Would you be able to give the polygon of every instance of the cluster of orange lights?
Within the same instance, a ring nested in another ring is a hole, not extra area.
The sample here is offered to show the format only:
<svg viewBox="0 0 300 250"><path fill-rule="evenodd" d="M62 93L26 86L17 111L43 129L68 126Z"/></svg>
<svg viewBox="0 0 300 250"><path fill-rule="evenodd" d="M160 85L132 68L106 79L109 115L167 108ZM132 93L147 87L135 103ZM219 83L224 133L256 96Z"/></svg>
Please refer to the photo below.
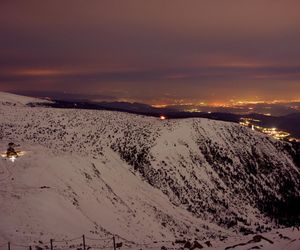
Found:
<svg viewBox="0 0 300 250"><path fill-rule="evenodd" d="M257 101L252 101L244 100L246 101L236 100L231 100L227 102L197 102L193 103L189 102L186 103L182 102L178 103L160 104L153 104L150 106L157 108L164 108L170 106L200 106L219 107L234 107L251 105L264 104L278 104L283 103L281 104L288 103L299 103L300 99L294 100L283 100L263 101L265 100ZM292 108L299 109L299 106L289 106ZM249 107L250 111L254 107Z"/></svg>
<svg viewBox="0 0 300 250"><path fill-rule="evenodd" d="M273 127L274 128L263 127L255 124L260 122L260 120L258 120L250 118L241 118L239 124L247 127L251 127L253 131L254 130L261 132L270 136L278 140L288 140L290 141L295 138L291 138L291 134L287 132L279 130L278 129Z"/></svg>

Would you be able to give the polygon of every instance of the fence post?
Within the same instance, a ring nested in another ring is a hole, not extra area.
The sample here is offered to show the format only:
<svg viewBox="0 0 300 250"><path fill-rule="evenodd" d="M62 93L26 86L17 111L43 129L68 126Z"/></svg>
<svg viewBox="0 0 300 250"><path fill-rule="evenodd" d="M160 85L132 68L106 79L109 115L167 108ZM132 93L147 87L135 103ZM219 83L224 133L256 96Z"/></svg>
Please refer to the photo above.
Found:
<svg viewBox="0 0 300 250"><path fill-rule="evenodd" d="M50 249L53 250L53 239L50 239Z"/></svg>
<svg viewBox="0 0 300 250"><path fill-rule="evenodd" d="M81 236L83 237L83 250L86 250L85 235Z"/></svg>
<svg viewBox="0 0 300 250"><path fill-rule="evenodd" d="M113 234L113 246L114 250L116 250L115 236Z"/></svg>
<svg viewBox="0 0 300 250"><path fill-rule="evenodd" d="M8 242L8 250L10 250L11 249L10 242Z"/></svg>

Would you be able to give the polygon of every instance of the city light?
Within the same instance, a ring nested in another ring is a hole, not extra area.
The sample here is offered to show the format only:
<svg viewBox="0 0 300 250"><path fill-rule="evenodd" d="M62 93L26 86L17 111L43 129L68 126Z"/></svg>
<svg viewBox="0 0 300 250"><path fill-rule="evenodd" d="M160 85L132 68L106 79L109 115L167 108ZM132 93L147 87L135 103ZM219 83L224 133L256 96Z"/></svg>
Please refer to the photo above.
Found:
<svg viewBox="0 0 300 250"><path fill-rule="evenodd" d="M253 130L261 132L270 136L278 140L286 140L291 141L291 139L294 140L298 140L296 139L291 137L291 134L287 132L280 130L274 127L269 128L267 127L263 127L256 124L262 121L254 119L248 118L241 118L239 124L250 128Z"/></svg>

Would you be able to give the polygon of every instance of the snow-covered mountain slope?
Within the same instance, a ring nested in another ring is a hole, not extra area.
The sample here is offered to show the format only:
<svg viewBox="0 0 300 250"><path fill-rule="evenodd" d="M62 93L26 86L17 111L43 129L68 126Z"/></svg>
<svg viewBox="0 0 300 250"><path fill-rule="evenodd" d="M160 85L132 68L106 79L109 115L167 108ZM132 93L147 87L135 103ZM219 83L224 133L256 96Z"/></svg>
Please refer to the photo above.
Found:
<svg viewBox="0 0 300 250"><path fill-rule="evenodd" d="M106 237L114 234L129 245L137 242L172 241L176 239L185 239L212 240L217 237L236 237L245 233L265 231L275 226L276 216L282 212L274 204L284 208L284 202L299 198L300 188L300 180L299 157L290 144L274 140L266 136L235 124L204 119L163 120L117 112L80 110L69 110L22 106L0 105L0 150L4 152L8 142L12 141L21 145L20 149L26 151L25 155L19 158L13 163L3 158L0 162L0 244L13 238L22 244L39 240L47 241L50 237L56 239L72 238L84 233L93 237Z"/></svg>
<svg viewBox="0 0 300 250"><path fill-rule="evenodd" d="M10 93L4 92L0 92L0 105L21 105L23 106L27 104L34 103L48 103L51 102L43 99L41 99L35 98L23 96L17 95Z"/></svg>

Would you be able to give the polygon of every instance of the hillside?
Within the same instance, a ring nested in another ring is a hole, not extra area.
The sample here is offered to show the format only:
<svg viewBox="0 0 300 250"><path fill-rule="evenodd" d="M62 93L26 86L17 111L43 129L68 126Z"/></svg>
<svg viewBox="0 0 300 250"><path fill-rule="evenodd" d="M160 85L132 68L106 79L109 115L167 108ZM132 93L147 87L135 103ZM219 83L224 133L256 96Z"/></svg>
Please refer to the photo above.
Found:
<svg viewBox="0 0 300 250"><path fill-rule="evenodd" d="M22 105L22 106L33 103L46 103L50 104L52 102L42 99L41 99L30 97L17 95L5 92L0 92L0 105L9 105L18 106Z"/></svg>
<svg viewBox="0 0 300 250"><path fill-rule="evenodd" d="M6 105L0 104L0 139L1 151L5 151L7 143L11 141L20 144L25 154L13 163L3 158L0 162L0 214L1 218L0 233L0 243L15 239L23 244L39 240L45 242L51 238L57 239L72 238L84 233L94 237L105 237L115 235L129 246L139 242L172 241L179 239L197 239L201 241L237 237L249 233L258 233L268 231L279 223L287 224L295 220L292 210L287 212L285 204L298 201L300 192L300 180L299 157L290 144L278 141L236 124L197 118L189 119L161 121L155 118L134 115L118 112L63 109ZM15 103L22 103L24 99L15 98Z"/></svg>

